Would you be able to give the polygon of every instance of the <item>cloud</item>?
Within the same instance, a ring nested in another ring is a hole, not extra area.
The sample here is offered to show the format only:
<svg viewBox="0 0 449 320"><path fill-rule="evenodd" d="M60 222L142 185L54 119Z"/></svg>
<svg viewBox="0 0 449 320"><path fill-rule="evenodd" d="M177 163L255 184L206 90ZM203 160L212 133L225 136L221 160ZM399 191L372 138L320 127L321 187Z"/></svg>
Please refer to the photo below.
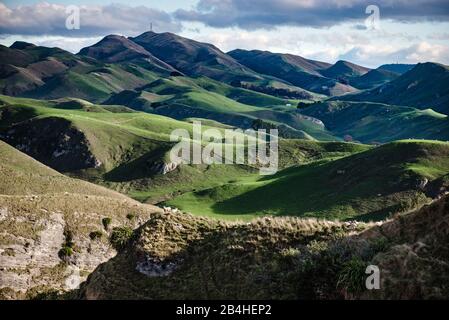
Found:
<svg viewBox="0 0 449 320"><path fill-rule="evenodd" d="M37 35L53 35L69 37L83 37L104 36L105 34L116 33L131 35L135 35L149 29L152 22L155 30L176 32L180 30L181 26L179 22L174 21L171 15L163 11L149 8L144 6L132 7L124 5L116 4L101 6L79 6L80 10L80 30L68 30L66 27L66 20L69 15L66 11L67 6L59 4L52 4L44 2L32 5L18 6L14 8L9 8L0 2L0 35L26 35L30 36Z"/></svg>
<svg viewBox="0 0 449 320"><path fill-rule="evenodd" d="M227 27L238 27L249 30L260 29L268 29L282 25L299 26L328 27L349 21L362 22L369 16L365 11L370 2L358 0L235 0L200 0L198 4L194 10L179 10L175 11L175 17L181 20L202 22L207 25L220 28ZM390 19L405 22L432 21L447 21L449 17L449 3L445 0L378 0L375 4L380 8L380 19Z"/></svg>
<svg viewBox="0 0 449 320"><path fill-rule="evenodd" d="M398 48L392 45L382 47L374 45L357 46L346 52L339 55L337 59L348 60L355 63L364 64L372 67L380 65L387 61L391 63L408 63L412 64L422 62L437 62L447 64L449 65L449 46L438 44L432 44L426 41L423 41L406 47Z"/></svg>

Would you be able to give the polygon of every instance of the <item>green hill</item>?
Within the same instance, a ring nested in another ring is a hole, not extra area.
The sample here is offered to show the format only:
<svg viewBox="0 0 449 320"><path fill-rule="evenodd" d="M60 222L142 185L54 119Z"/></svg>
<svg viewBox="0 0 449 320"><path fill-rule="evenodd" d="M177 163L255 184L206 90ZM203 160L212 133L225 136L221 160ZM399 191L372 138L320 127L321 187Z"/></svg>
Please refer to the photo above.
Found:
<svg viewBox="0 0 449 320"><path fill-rule="evenodd" d="M420 63L413 68L396 79L381 86L358 94L351 94L341 98L342 100L357 101L368 101L385 103L413 107L421 109L432 109L440 113L449 114L449 67L441 64L427 62L429 63Z"/></svg>
<svg viewBox="0 0 449 320"><path fill-rule="evenodd" d="M57 48L47 48L24 43L19 43L8 48L1 45L0 50L1 65L0 70L0 93L15 96L24 96L38 98L54 99L68 97L80 98L95 102L103 101L112 93L141 86L156 77L155 73L148 70L148 65L139 66L131 62L125 65L115 64L111 65L103 63L90 57L75 55Z"/></svg>
<svg viewBox="0 0 449 320"><path fill-rule="evenodd" d="M371 69L345 61L339 60L333 65L328 68L321 70L320 73L325 76L329 78L336 79L347 79L361 76L369 72Z"/></svg>
<svg viewBox="0 0 449 320"><path fill-rule="evenodd" d="M158 79L137 90L131 91L125 91L114 95L103 103L108 104L122 104L137 110L159 114L180 120L187 118L205 118L213 120L229 125L246 129L254 127L254 123L260 119L272 126L279 127L281 136L288 138L298 138L305 137L304 133L318 140L339 140L326 131L322 126L307 118L295 113L294 105L297 101L284 100L253 91L233 87L205 78L192 79L185 77L171 77L164 79ZM241 103L237 101L244 101L247 103Z"/></svg>
<svg viewBox="0 0 449 320"><path fill-rule="evenodd" d="M427 184L448 174L449 170L449 144L440 142L412 141L392 143L334 161L316 162L309 165L289 168L280 172L274 176L243 184L229 184L216 188L208 189L182 195L167 203L196 214L207 214L213 217L230 219L237 218L249 218L262 215L289 215L305 217L318 217L328 219L381 220L392 214L413 209L429 201L427 196L431 191L426 189Z"/></svg>
<svg viewBox="0 0 449 320"><path fill-rule="evenodd" d="M370 89L384 84L395 79L401 74L390 71L382 69L374 69L360 76L352 78L348 80L351 85L359 89Z"/></svg>
<svg viewBox="0 0 449 320"><path fill-rule="evenodd" d="M80 100L72 99L46 101L0 96L4 106L0 106L0 132L2 138L42 162L60 171L101 184L130 195L137 199L154 203L188 192L219 186L234 181L251 181L259 177L257 167L237 166L205 165L172 167L172 172L161 174L162 169L171 165L166 156L173 145L170 141L171 130L183 128L191 132L192 128L190 121L179 121L157 115L138 112L117 113L109 111L119 107L110 106L106 108ZM305 133L303 137L311 140L280 140L280 166L284 167L326 158L339 157L367 149L363 146L333 142L317 142ZM226 126L209 120L202 125L204 130L215 127L222 131Z"/></svg>
<svg viewBox="0 0 449 320"><path fill-rule="evenodd" d="M255 72L243 66L213 45L199 42L170 33L164 33L146 32L138 36L129 39L139 45L160 59L184 73L190 76L206 76L210 78L228 83L238 80L254 81L264 79Z"/></svg>
<svg viewBox="0 0 449 320"><path fill-rule="evenodd" d="M242 64L257 72L275 77L281 79L301 88L318 93L333 96L355 91L357 90L348 85L343 84L331 78L323 76L320 72L331 65L321 62L307 59L297 56L285 54L280 54L257 50L249 51L237 49L228 53L228 54Z"/></svg>
<svg viewBox="0 0 449 320"><path fill-rule="evenodd" d="M307 115L322 120L327 129L335 135L341 137L350 136L355 140L365 143L383 143L391 141L411 138L422 139L433 139L449 141L449 119L446 115L438 113L432 110L420 110L415 108L398 106L379 103L359 102L333 101L319 104L313 104L306 108L301 109L301 114Z"/></svg>
<svg viewBox="0 0 449 320"><path fill-rule="evenodd" d="M89 47L83 48L78 55L85 55L107 63L132 62L152 71L162 74L168 75L176 71L173 67L155 57L150 53L140 46L126 38L122 36L114 35L108 35L99 42Z"/></svg>

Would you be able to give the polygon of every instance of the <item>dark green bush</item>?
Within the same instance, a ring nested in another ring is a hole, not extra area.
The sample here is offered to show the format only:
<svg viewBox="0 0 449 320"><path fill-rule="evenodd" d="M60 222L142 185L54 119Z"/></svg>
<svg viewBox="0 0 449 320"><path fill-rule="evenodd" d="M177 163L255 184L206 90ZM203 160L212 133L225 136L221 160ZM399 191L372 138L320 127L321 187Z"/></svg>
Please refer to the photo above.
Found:
<svg viewBox="0 0 449 320"><path fill-rule="evenodd" d="M127 214L126 218L129 220L135 220L133 219L137 216L134 214Z"/></svg>
<svg viewBox="0 0 449 320"><path fill-rule="evenodd" d="M103 234L101 231L94 231L90 233L89 236L92 240L98 239L102 238Z"/></svg>
<svg viewBox="0 0 449 320"><path fill-rule="evenodd" d="M362 292L365 288L365 281L366 277L365 270L366 272L367 263L358 257L354 257L348 261L344 264L342 269L339 274L337 285L338 289L339 288L345 289L348 293L358 293Z"/></svg>
<svg viewBox="0 0 449 320"><path fill-rule="evenodd" d="M69 246L65 245L59 250L58 255L61 259L64 259L73 255L73 248Z"/></svg>
<svg viewBox="0 0 449 320"><path fill-rule="evenodd" d="M112 219L108 217L106 217L102 219L102 223L106 231L107 230L108 230L110 223L111 225Z"/></svg>
<svg viewBox="0 0 449 320"><path fill-rule="evenodd" d="M110 237L110 242L112 245L116 250L120 250L124 248L124 247L128 242L131 238L133 233L133 230L129 227L123 226L125 227L116 227L114 228Z"/></svg>

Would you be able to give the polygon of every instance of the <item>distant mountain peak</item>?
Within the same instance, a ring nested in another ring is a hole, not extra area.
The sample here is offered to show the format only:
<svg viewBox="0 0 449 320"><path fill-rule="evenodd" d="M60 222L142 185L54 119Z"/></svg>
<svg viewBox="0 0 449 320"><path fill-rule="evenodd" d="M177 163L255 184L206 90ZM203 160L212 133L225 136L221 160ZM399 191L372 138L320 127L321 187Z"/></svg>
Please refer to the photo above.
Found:
<svg viewBox="0 0 449 320"><path fill-rule="evenodd" d="M128 38L144 48L155 56L173 66L180 71L191 76L196 76L200 75L209 77L213 79L230 83L236 79L249 80L255 80L260 79L260 75L246 68L230 56L212 44L200 42L167 32L163 33L157 33L149 31L136 37Z"/></svg>
<svg viewBox="0 0 449 320"><path fill-rule="evenodd" d="M323 75L330 78L337 79L343 77L355 77L363 75L370 71L371 69L343 60L338 60L335 64L324 70L322 72Z"/></svg>
<svg viewBox="0 0 449 320"><path fill-rule="evenodd" d="M166 63L160 60L154 56L143 47L126 37L118 35L108 35L97 43L91 46L82 49L79 54L91 57L104 62L113 63L137 60L144 62L151 68L155 67L159 71L167 71L171 72L176 70Z"/></svg>
<svg viewBox="0 0 449 320"><path fill-rule="evenodd" d="M394 64L384 64L377 68L379 70L384 70L392 72L399 74L403 74L408 71L415 67L415 65L413 64L402 64L396 63Z"/></svg>
<svg viewBox="0 0 449 320"><path fill-rule="evenodd" d="M9 47L12 49L22 50L26 49L35 48L36 46L34 44L22 41L16 41Z"/></svg>

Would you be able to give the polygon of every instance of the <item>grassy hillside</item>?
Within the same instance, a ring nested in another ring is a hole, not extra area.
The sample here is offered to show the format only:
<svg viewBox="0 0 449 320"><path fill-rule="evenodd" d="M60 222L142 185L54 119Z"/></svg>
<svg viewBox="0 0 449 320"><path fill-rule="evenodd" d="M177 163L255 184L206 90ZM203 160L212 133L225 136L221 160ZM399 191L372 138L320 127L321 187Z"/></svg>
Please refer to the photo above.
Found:
<svg viewBox="0 0 449 320"><path fill-rule="evenodd" d="M236 101L243 104L261 107L284 107L288 104L294 104L298 101L289 99L284 99L270 95L249 90L243 88L239 88L228 85L217 81L212 80L208 78L195 78L195 83L206 90L214 92L227 97Z"/></svg>
<svg viewBox="0 0 449 320"><path fill-rule="evenodd" d="M261 178L257 168L241 165L205 165L181 166L166 175L153 175L144 165L145 159L144 157L134 162L121 166L107 174L108 186L129 194L134 198L149 203L156 203L181 196L185 194L215 187L229 186L231 187L256 182ZM300 164L305 164L315 161L326 159L335 159L369 149L367 146L346 143L320 142L301 140L281 140L279 147L279 165L281 169ZM200 209L194 213L203 214Z"/></svg>
<svg viewBox="0 0 449 320"><path fill-rule="evenodd" d="M180 120L191 117L198 118L205 118L245 129L254 127L253 123L260 119L273 126L280 127L280 136L285 137L300 138L304 137L303 132L318 140L339 140L326 131L322 126L294 113L296 101L279 99L268 95L240 88L231 87L206 78L192 79L184 77L172 77L165 79L158 79L135 91L126 91L112 96L104 104L124 104L129 107L137 110L160 114ZM242 100L247 103L237 102Z"/></svg>
<svg viewBox="0 0 449 320"><path fill-rule="evenodd" d="M69 100L45 101L5 97L0 97L4 104L0 109L2 133L4 139L41 161L61 171L96 182L130 195L139 200L154 203L188 192L220 186L229 183L251 181L259 177L257 169L247 166L182 166L166 175L159 174L160 166L169 164L167 154L173 144L169 142L171 132L175 129L185 129L191 132L192 128L190 121L179 121L156 115L144 113L121 113L113 112L98 105L93 105L81 100ZM340 143L329 143L300 140L281 140L279 161L282 168L325 158L341 157L367 148L363 146ZM222 131L225 126L210 121L202 125L204 130L215 127Z"/></svg>
<svg viewBox="0 0 449 320"><path fill-rule="evenodd" d="M359 89L371 89L378 86L382 85L399 77L401 74L390 71L378 68L379 69L374 69L360 76L354 77L348 80L351 85Z"/></svg>
<svg viewBox="0 0 449 320"><path fill-rule="evenodd" d="M2 97L5 105L1 107L4 138L41 161L69 174L98 183L132 196L138 200L153 203L164 201L171 205L192 213L230 219L250 219L259 215L285 215L318 216L329 218L381 219L395 212L407 210L427 201L427 196L434 193L417 187L426 180L432 182L449 173L447 169L447 143L405 142L391 144L367 151L367 147L355 144L329 143L301 140L281 140L279 154L280 168L286 168L300 164L303 166L289 168L271 177L261 178L256 168L245 166L173 166L167 174L161 174L162 166L168 166L167 153L170 149L169 135L173 129L182 128L191 131L191 123L144 113L115 113L94 105L87 105L89 112L85 110L86 104L81 101L71 102L80 109L67 108L67 101L39 101ZM79 163L79 167L67 167L68 163L72 165ZM407 164L420 163L410 168Z"/></svg>
<svg viewBox="0 0 449 320"><path fill-rule="evenodd" d="M339 60L333 65L328 68L321 70L320 69L320 73L325 76L334 79L347 79L361 76L369 72L371 69L361 66L345 61Z"/></svg>
<svg viewBox="0 0 449 320"><path fill-rule="evenodd" d="M82 49L79 54L91 57L100 61L111 63L127 62L128 63L132 62L145 68L146 69L151 70L160 74L168 75L176 71L173 67L155 57L143 48L125 37L116 35L108 35L99 42L91 46Z"/></svg>
<svg viewBox="0 0 449 320"><path fill-rule="evenodd" d="M65 107L67 103L58 101L42 101L18 98L0 97L4 104L0 106L1 114L0 126L3 130L2 134L3 138L36 157L41 161L53 165L62 164L58 169L66 172L77 169L96 168L98 172L107 172L124 163L132 161L144 156L163 154L169 150L174 143L170 142L170 135L174 129L184 129L191 133L193 128L190 123L152 114L127 112L123 113L111 112L111 105L106 110L97 105L90 106L89 110L79 109L61 108L61 104ZM204 124L203 131L212 128ZM66 168L65 164L72 164L70 168ZM79 168L74 167L75 163L79 163ZM165 161L161 157L155 161ZM223 127L218 130L223 131Z"/></svg>
<svg viewBox="0 0 449 320"><path fill-rule="evenodd" d="M392 214L413 209L428 201L427 194L431 192L426 187L428 183L449 174L449 144L440 142L412 141L404 141L390 144L333 161L316 162L309 165L289 168L273 176L246 183L227 184L220 187L188 193L167 202L188 212L206 214L213 217L230 219L235 218L249 218L262 215L291 215L305 217L317 217L334 219L381 220Z"/></svg>
<svg viewBox="0 0 449 320"><path fill-rule="evenodd" d="M383 143L396 140L413 138L422 139L434 139L446 141L449 140L449 119L446 115L438 113L432 110L421 110L409 107L401 107L387 104L363 102L351 102L334 101L318 104L314 104L306 108L301 109L300 113L317 118L323 121L327 129L337 136L343 137L349 135L355 140L365 143Z"/></svg>
<svg viewBox="0 0 449 320"><path fill-rule="evenodd" d="M87 56L78 56L57 48L47 48L24 43L19 43L8 48L1 45L0 52L2 66L0 70L0 93L15 96L23 96L37 98L52 99L68 97L82 98L94 102L99 102L108 98L110 94L138 87L156 78L160 69L149 71L148 65L139 66L131 61L123 65L119 63L113 64L106 64Z"/></svg>
<svg viewBox="0 0 449 320"><path fill-rule="evenodd" d="M242 80L255 81L263 78L255 72L243 66L213 45L199 42L170 33L164 33L146 32L136 37L130 38L134 43L139 45L158 58L186 74L193 77L202 76L206 76L210 78L228 83L238 80Z"/></svg>
<svg viewBox="0 0 449 320"><path fill-rule="evenodd" d="M118 256L99 266L77 292L72 293L72 297L89 299L308 299L446 299L448 292L447 260L448 254L446 249L448 225L447 209L449 201L448 196L432 205L376 226L361 224L345 224L319 220L287 218L266 218L243 224L230 224L181 214L157 215L135 233L135 237ZM380 290L367 290L365 286L366 275L365 271L368 265L377 265L382 271Z"/></svg>
<svg viewBox="0 0 449 320"><path fill-rule="evenodd" d="M379 102L412 107L423 109L432 109L440 113L449 114L448 101L449 103L449 67L441 64L433 63L420 63L413 68L396 79L380 87L357 94L346 95L343 100L356 101L366 101Z"/></svg>
<svg viewBox="0 0 449 320"><path fill-rule="evenodd" d="M229 52L229 55L245 66L257 72L275 77L281 79L301 88L317 93L334 96L356 91L351 86L340 83L334 79L324 76L321 72L330 66L325 63L307 59L297 56L285 54L272 53L267 51L252 50L248 51L239 49Z"/></svg>
<svg viewBox="0 0 449 320"><path fill-rule="evenodd" d="M70 178L40 163L27 155L20 152L11 146L0 140L0 176L3 181L9 181L9 184L0 184L0 195L43 195L67 193L107 197L119 199L127 199L124 195L99 186L94 185L84 181Z"/></svg>

